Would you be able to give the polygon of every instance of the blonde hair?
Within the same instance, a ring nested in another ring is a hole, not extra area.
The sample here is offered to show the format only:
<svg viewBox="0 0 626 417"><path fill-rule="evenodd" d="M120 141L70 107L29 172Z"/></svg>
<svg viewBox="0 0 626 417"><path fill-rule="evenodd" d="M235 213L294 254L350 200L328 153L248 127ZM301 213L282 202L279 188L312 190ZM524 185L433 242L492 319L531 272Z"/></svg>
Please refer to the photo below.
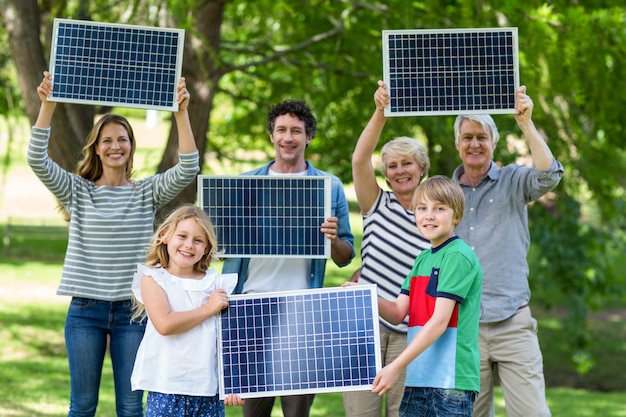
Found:
<svg viewBox="0 0 626 417"><path fill-rule="evenodd" d="M146 259L145 265L151 267L160 267L167 268L169 264L169 255L165 241L172 237L178 224L182 221L193 218L204 231L207 239L207 249L198 262L194 266L194 271L203 272L207 271L210 265L212 260L216 258L217 250L217 239L212 222L203 210L190 204L185 204L172 211L158 228L151 239ZM138 319L142 320L146 317L145 306L135 298L133 308L133 313L132 320Z"/></svg>
<svg viewBox="0 0 626 417"><path fill-rule="evenodd" d="M103 173L102 163L96 151L102 128L111 123L119 124L124 127L128 134L131 146L131 152L126 167L126 177L130 181L133 171L133 162L136 145L133 129L127 119L122 116L114 114L104 114L96 123L92 128L89 134L85 145L82 150L83 158L77 165L76 173L80 176L88 180L95 181L99 179Z"/></svg>
<svg viewBox="0 0 626 417"><path fill-rule="evenodd" d="M404 157L411 157L416 161L422 172L423 176L426 176L430 167L430 162L425 149L416 139L404 136L402 137L398 137L386 143L381 150L381 161L379 167L386 179L387 177L387 168L385 159L387 156L399 158Z"/></svg>
<svg viewBox="0 0 626 417"><path fill-rule="evenodd" d="M207 238L207 251L194 266L194 270L200 272L205 272L214 258L217 251L217 238L211 221L203 210L190 204L186 204L174 210L160 225L150 241L150 246L146 258L145 266L159 266L167 269L169 262L169 255L167 249L167 245L164 241L171 238L177 226L181 221L192 218L201 226L205 233Z"/></svg>
<svg viewBox="0 0 626 417"><path fill-rule="evenodd" d="M463 218L464 214L465 198L461 186L450 178L440 175L436 175L429 178L418 186L413 195L412 204L414 210L421 201L428 200L442 204L449 207L453 210L453 219L457 220L457 224Z"/></svg>
<svg viewBox="0 0 626 417"><path fill-rule="evenodd" d="M81 177L94 182L102 176L103 172L102 162L96 151L102 128L111 123L119 124L127 131L131 146L130 154L126 166L126 179L130 182L133 172L133 163L136 146L136 142L133 130L129 122L125 117L114 114L105 114L95 123L87 137L85 146L82 149L82 158L77 164L75 173ZM61 214L65 221L69 221L71 216L65 207L59 202L56 208Z"/></svg>

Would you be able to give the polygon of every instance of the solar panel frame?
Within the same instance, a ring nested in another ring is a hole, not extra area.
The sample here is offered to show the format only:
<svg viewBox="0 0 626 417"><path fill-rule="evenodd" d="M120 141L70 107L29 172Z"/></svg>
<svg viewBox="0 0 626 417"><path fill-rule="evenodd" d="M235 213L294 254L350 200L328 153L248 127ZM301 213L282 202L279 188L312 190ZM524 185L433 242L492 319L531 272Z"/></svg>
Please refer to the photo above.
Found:
<svg viewBox="0 0 626 417"><path fill-rule="evenodd" d="M115 106L178 112L176 93L178 80L181 76L185 31L177 28L166 28L54 18L50 59L50 71L52 75L53 91L49 101L94 105Z"/></svg>
<svg viewBox="0 0 626 417"><path fill-rule="evenodd" d="M221 312L218 322L218 355L220 383L219 394L221 399L230 394L236 394L243 398L249 398L320 393L371 390L374 378L382 366L380 347L377 294L375 285L356 285L347 287L334 287L308 290L236 295L229 296L229 307Z"/></svg>
<svg viewBox="0 0 626 417"><path fill-rule="evenodd" d="M330 258L331 242L320 231L320 226L332 214L331 197L331 176L271 175L198 175L198 204L207 214L213 223L218 240L218 250L221 258L254 258L258 257L324 259Z"/></svg>
<svg viewBox="0 0 626 417"><path fill-rule="evenodd" d="M391 104L384 109L385 116L428 116L470 114L515 114L515 91L519 86L518 30L514 27L502 28L426 29L382 30L383 58L383 78L391 98Z"/></svg>

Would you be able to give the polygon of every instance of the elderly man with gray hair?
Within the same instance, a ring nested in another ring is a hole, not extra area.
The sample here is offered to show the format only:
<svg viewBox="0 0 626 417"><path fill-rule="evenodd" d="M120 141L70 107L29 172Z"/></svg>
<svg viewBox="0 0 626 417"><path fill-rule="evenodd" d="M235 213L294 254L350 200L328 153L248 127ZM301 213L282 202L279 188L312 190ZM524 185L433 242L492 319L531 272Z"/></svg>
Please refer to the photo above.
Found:
<svg viewBox="0 0 626 417"><path fill-rule="evenodd" d="M474 406L474 417L494 416L494 401L493 396L494 376L497 371L504 397L508 417L546 417L550 415L545 395L545 382L543 372L543 361L537 335L537 324L530 311L530 291L528 281L529 270L527 257L530 241L527 206L557 186L563 174L563 167L554 157L546 142L539 133L532 120L533 101L526 93L526 86L520 86L516 93L516 121L530 150L534 166L530 167L515 164L499 167L492 159L499 137L498 129L490 115L462 115L457 117L455 124L455 142L462 164L454 171L453 179L461 185L466 199L466 213L455 232L475 250L484 272L480 326L481 381L480 394Z"/></svg>

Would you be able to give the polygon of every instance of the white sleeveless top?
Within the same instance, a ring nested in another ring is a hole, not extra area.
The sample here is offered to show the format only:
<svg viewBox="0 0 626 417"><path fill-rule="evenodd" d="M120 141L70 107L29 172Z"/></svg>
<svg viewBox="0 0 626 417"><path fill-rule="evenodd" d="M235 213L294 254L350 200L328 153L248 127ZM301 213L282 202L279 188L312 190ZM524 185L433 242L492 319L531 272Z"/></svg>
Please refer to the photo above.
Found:
<svg viewBox="0 0 626 417"><path fill-rule="evenodd" d="M216 324L217 316L213 316L194 328L182 334L164 336L159 333L148 318L145 334L137 353L131 380L132 390L144 390L163 393L199 396L215 396L218 392L217 328ZM212 291L222 288L231 293L237 281L237 274L218 275L215 270L208 270L205 277L199 280L179 278L171 274L163 268L151 268L140 264L134 276L132 288L133 292L139 301L143 302L141 294L141 282L143 275L149 275L165 290L172 311L184 311L194 309L205 303Z"/></svg>

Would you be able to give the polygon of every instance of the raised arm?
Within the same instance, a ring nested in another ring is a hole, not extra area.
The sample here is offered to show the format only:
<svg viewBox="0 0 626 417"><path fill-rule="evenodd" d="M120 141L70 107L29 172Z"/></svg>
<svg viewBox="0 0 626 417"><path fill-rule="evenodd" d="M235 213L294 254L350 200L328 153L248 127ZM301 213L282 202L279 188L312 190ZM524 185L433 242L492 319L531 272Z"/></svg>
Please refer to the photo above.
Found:
<svg viewBox="0 0 626 417"><path fill-rule="evenodd" d="M532 100L526 93L526 86L520 86L517 91L516 96L516 110L515 119L530 149L531 155L533 159L533 163L536 168L540 170L548 170L555 159L547 143L537 130L532 120L532 112L534 105Z"/></svg>
<svg viewBox="0 0 626 417"><path fill-rule="evenodd" d="M179 110L173 114L175 119L178 131L179 149L180 153L190 153L198 149L197 148L190 122L188 112L188 106L190 98L190 95L186 87L185 77L181 77L178 82L177 91L177 101L179 105Z"/></svg>
<svg viewBox="0 0 626 417"><path fill-rule="evenodd" d="M53 88L52 83L52 76L48 71L44 71L43 80L37 88L37 92L40 98L41 102L40 110L34 126L40 128L46 129L50 127L53 115L56 107L56 103L48 101L48 98L52 93Z"/></svg>
<svg viewBox="0 0 626 417"><path fill-rule="evenodd" d="M357 142L352 158L352 172L356 195L359 206L362 213L367 213L371 209L377 198L380 191L380 188L376 180L375 171L372 162L372 156L374 152L386 121L384 114L384 107L388 105L389 101L389 96L386 91L384 81L378 81L379 86L374 95L374 99L376 106L375 110L368 123L362 132Z"/></svg>

